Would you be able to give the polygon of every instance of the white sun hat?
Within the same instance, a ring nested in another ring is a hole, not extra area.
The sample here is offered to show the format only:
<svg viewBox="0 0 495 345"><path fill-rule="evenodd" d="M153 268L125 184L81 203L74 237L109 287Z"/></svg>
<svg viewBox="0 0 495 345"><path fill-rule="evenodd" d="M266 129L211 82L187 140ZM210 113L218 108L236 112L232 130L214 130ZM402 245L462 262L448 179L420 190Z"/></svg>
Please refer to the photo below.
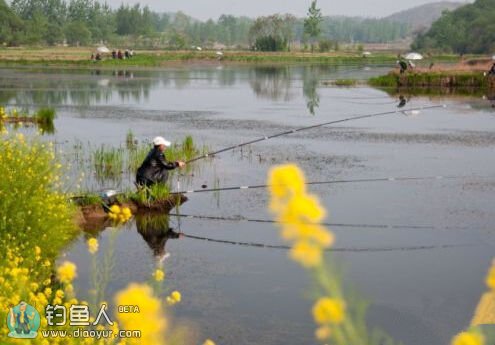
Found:
<svg viewBox="0 0 495 345"><path fill-rule="evenodd" d="M160 136L153 138L153 145L156 146L163 145L167 147L169 147L171 146L171 142L164 139L164 138Z"/></svg>

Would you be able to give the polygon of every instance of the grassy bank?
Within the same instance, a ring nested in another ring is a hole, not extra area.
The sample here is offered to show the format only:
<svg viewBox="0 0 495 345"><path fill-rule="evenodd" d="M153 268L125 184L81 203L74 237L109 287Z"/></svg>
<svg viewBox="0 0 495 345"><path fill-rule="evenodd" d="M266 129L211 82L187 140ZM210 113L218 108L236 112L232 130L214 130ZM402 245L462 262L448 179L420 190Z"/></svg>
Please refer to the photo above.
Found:
<svg viewBox="0 0 495 345"><path fill-rule="evenodd" d="M137 51L132 59L123 60L113 59L107 55L102 61L90 61L90 54L95 51L93 46L84 48L18 48L0 49L0 63L7 65L33 65L94 66L111 67L118 66L141 67L159 67L175 62L214 62L220 60L226 62L251 63L293 63L338 64L361 64L396 63L396 54L391 53L377 52L367 57L363 57L361 53L356 51L344 51L325 53L287 52L264 52L242 51L224 51L221 57L214 51L157 51L149 50ZM431 57L435 61L450 62L459 60L457 56L450 55Z"/></svg>
<svg viewBox="0 0 495 345"><path fill-rule="evenodd" d="M369 85L377 87L399 88L416 89L434 88L445 89L458 88L461 90L477 89L488 90L495 90L495 78L484 76L483 72L471 71L461 71L451 70L453 71L431 72L416 72L400 74L393 72L386 75L369 79Z"/></svg>

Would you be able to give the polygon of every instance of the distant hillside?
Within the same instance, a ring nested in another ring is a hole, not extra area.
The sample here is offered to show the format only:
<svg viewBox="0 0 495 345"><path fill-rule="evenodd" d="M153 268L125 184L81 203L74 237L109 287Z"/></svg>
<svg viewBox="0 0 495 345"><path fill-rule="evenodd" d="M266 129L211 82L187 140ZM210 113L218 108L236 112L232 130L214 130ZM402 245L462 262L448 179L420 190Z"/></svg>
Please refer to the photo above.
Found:
<svg viewBox="0 0 495 345"><path fill-rule="evenodd" d="M441 17L443 11L448 10L453 11L466 3L458 2L442 1L438 2L414 7L410 9L395 13L389 16L384 18L389 20L407 24L413 32L421 29L426 29L430 27L432 23Z"/></svg>

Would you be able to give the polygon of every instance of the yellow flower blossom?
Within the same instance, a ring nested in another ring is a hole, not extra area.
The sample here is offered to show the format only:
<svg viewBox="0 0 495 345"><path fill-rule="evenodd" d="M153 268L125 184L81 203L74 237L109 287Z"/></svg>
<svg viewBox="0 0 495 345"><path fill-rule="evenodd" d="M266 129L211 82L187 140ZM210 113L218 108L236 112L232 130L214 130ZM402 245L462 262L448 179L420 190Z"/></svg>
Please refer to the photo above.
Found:
<svg viewBox="0 0 495 345"><path fill-rule="evenodd" d="M166 300L169 305L173 305L178 303L181 302L181 295L179 291L174 291L169 295L171 296L167 296Z"/></svg>
<svg viewBox="0 0 495 345"><path fill-rule="evenodd" d="M165 273L160 269L156 269L153 274L154 279L157 281L163 281L165 277Z"/></svg>
<svg viewBox="0 0 495 345"><path fill-rule="evenodd" d="M327 326L322 326L318 328L317 328L315 332L315 336L317 340L321 341L325 341L329 339L331 335L331 329Z"/></svg>
<svg viewBox="0 0 495 345"><path fill-rule="evenodd" d="M57 274L60 281L63 283L67 284L71 282L77 275L77 269L76 265L71 262L67 261L65 261L57 270Z"/></svg>
<svg viewBox="0 0 495 345"><path fill-rule="evenodd" d="M305 267L314 267L320 265L322 261L322 249L316 245L312 243L305 241L300 241L295 244L290 250L289 255L294 261L298 262Z"/></svg>
<svg viewBox="0 0 495 345"><path fill-rule="evenodd" d="M292 195L297 195L305 193L306 189L303 172L294 164L288 164L286 165L280 166L271 170L269 174L268 181L270 192L275 198L286 198Z"/></svg>
<svg viewBox="0 0 495 345"><path fill-rule="evenodd" d="M495 291L495 259L490 269L486 278L486 283L487 287L493 291Z"/></svg>
<svg viewBox="0 0 495 345"><path fill-rule="evenodd" d="M321 324L338 324L342 323L345 317L345 304L342 300L324 297L318 300L313 307L313 316L316 323Z"/></svg>
<svg viewBox="0 0 495 345"><path fill-rule="evenodd" d="M35 246L35 255L39 256L41 253L41 248L39 246Z"/></svg>
<svg viewBox="0 0 495 345"><path fill-rule="evenodd" d="M202 344L205 345L216 345L215 342L210 339L208 339Z"/></svg>
<svg viewBox="0 0 495 345"><path fill-rule="evenodd" d="M88 251L92 254L94 254L98 251L99 245L98 240L95 238L90 238L87 243L88 247Z"/></svg>
<svg viewBox="0 0 495 345"><path fill-rule="evenodd" d="M141 330L141 338L137 339L128 339L130 344L143 344L164 345L164 335L167 325L167 321L162 311L160 300L154 297L152 289L148 285L132 283L124 290L116 294L115 301L115 305L138 305L140 309L140 314L128 313L118 313L117 317L119 325L122 329L137 329Z"/></svg>
<svg viewBox="0 0 495 345"><path fill-rule="evenodd" d="M451 345L484 345L485 343L484 338L481 334L469 332L462 332L453 338Z"/></svg>

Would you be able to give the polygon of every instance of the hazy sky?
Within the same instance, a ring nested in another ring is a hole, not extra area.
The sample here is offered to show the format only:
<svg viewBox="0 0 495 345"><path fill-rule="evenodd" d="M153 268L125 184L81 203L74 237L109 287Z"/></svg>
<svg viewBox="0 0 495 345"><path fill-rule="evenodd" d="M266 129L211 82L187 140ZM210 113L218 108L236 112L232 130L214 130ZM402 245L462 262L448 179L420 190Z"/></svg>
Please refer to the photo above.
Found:
<svg viewBox="0 0 495 345"><path fill-rule="evenodd" d="M289 13L299 16L305 16L310 0L287 0L283 1L277 0L123 0L107 0L112 7L116 7L123 2L132 4L139 3L142 5L148 5L154 10L160 12L171 12L182 11L196 18L201 19L216 18L221 14L245 15L251 17L276 13ZM381 17L405 9L427 3L436 2L439 0L323 0L319 0L318 3L322 10L324 15L344 15L374 17ZM461 2L466 2L466 0L461 0Z"/></svg>

